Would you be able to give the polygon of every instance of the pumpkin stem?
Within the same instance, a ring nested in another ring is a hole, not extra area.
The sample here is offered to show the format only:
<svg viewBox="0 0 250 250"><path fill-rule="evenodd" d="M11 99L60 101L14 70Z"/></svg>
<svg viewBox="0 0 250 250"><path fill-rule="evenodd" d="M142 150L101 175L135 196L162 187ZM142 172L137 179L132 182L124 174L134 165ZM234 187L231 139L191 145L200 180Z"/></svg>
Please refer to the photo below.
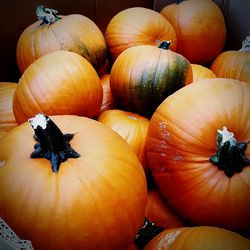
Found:
<svg viewBox="0 0 250 250"><path fill-rule="evenodd" d="M210 158L209 160L221 170L225 170L224 171L227 177L231 177L236 173L240 173L244 167L250 165L250 161L245 155L245 151L249 142L239 142L234 138L234 134L233 133L228 131L226 127L223 127L223 130L218 130L217 133L217 144L218 146L217 153L211 157Z"/></svg>
<svg viewBox="0 0 250 250"><path fill-rule="evenodd" d="M57 15L58 13L58 11L57 10L48 8L42 5L38 5L36 9L36 15L38 19L42 21L41 26L48 25L49 25L62 18Z"/></svg>
<svg viewBox="0 0 250 250"><path fill-rule="evenodd" d="M143 249L150 240L164 230L164 228L162 227L156 226L154 222L150 222L145 216L144 220L144 224L140 229L138 233L134 242L137 246L139 249Z"/></svg>
<svg viewBox="0 0 250 250"><path fill-rule="evenodd" d="M162 41L164 42L160 42L158 48L164 49L167 50L170 48L171 41Z"/></svg>
<svg viewBox="0 0 250 250"><path fill-rule="evenodd" d="M80 156L77 152L72 149L69 143L69 141L73 138L73 134L63 134L59 128L56 125L49 117L42 114L37 114L36 116L28 120L33 128L35 133L34 137L37 142L34 146L34 150L30 156L32 158L45 158L50 160L52 167L52 171L56 173L59 169L61 163L65 161L69 158L76 158Z"/></svg>
<svg viewBox="0 0 250 250"><path fill-rule="evenodd" d="M244 39L246 40L243 40L241 49L238 51L245 52L250 52L250 36L248 36Z"/></svg>
<svg viewBox="0 0 250 250"><path fill-rule="evenodd" d="M185 0L176 0L176 4L179 4L183 2Z"/></svg>

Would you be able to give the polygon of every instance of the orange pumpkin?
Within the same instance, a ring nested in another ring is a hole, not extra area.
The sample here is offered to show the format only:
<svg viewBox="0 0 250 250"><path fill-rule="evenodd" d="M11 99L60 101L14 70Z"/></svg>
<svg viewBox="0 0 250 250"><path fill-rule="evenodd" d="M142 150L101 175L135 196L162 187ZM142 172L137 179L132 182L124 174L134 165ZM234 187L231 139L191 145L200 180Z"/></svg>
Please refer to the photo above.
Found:
<svg viewBox="0 0 250 250"><path fill-rule="evenodd" d="M180 218L180 216L176 214L174 210L169 206L167 202L158 191L158 190L154 189L150 189L148 192L146 208L145 209L145 216L148 220L153 222L158 226L162 227L165 229L169 229L181 227L185 226L185 225L184 221Z"/></svg>
<svg viewBox="0 0 250 250"><path fill-rule="evenodd" d="M182 228L165 230L153 238L147 245L143 250L153 250L157 249L166 250L177 250L181 249L190 250L201 250L199 249L208 250L225 250L223 249L232 250L246 250L250 249L250 240L234 232L216 227L203 226L199 227L184 227Z"/></svg>
<svg viewBox="0 0 250 250"><path fill-rule="evenodd" d="M102 103L103 93L102 87L99 76L91 64L83 57L73 52L59 50L45 55L38 59L27 68L20 79L13 98L13 110L17 123L20 124L24 122L29 118L38 113L43 113L47 115L58 115L69 114L85 116L91 118L95 116L99 111Z"/></svg>
<svg viewBox="0 0 250 250"><path fill-rule="evenodd" d="M39 114L29 120L35 132L36 143L33 136L33 131L30 124L26 122L7 133L0 141L0 158L1 162L0 171L0 216L16 233L20 238L31 240L34 249L63 250L83 249L94 250L101 249L105 250L116 249L127 250L132 243L139 229L143 223L147 191L145 174L140 162L127 143L116 133L102 124L92 119L69 115L48 117Z"/></svg>
<svg viewBox="0 0 250 250"><path fill-rule="evenodd" d="M112 110L108 110L104 112L99 116L97 120L102 123L109 127L119 134L130 146L134 152L135 152L143 166L145 171L147 171L146 145L146 140L148 128L149 120L146 118L138 114L121 110L114 109Z"/></svg>
<svg viewBox="0 0 250 250"><path fill-rule="evenodd" d="M223 52L218 55L212 63L210 69L215 73L217 77L230 78L248 82L249 84L250 82L250 36L249 36L243 41L242 46L243 47L239 50L228 50Z"/></svg>
<svg viewBox="0 0 250 250"><path fill-rule="evenodd" d="M97 116L97 117L101 115L104 111L108 110L113 109L115 108L115 104L110 88L110 74L105 74L101 76L100 75L100 80L102 85L103 91L103 98L101 107L99 112Z"/></svg>
<svg viewBox="0 0 250 250"><path fill-rule="evenodd" d="M36 15L39 20L29 26L23 31L18 40L16 51L17 64L22 74L26 68L37 59L46 54L58 50L66 50L74 52L86 58L93 66L96 70L100 69L106 60L107 52L107 48L104 36L96 24L91 20L85 16L77 14L63 15L59 15L56 10L47 8L41 5L38 5L36 11Z"/></svg>
<svg viewBox="0 0 250 250"><path fill-rule="evenodd" d="M17 86L17 84L12 82L0 82L0 132L6 132L15 127L18 125L16 122L13 112L12 106L12 102L13 96Z"/></svg>
<svg viewBox="0 0 250 250"><path fill-rule="evenodd" d="M122 109L140 114L144 116L150 117L160 103L169 95L170 95L180 88L192 82L192 70L189 61L181 55L169 49L169 45L172 42L165 41L158 47L150 45L140 45L129 48L121 54L119 56L113 64L110 75L110 86L112 94L117 106Z"/></svg>
<svg viewBox="0 0 250 250"><path fill-rule="evenodd" d="M226 78L212 78L197 81L177 91L162 102L150 120L146 145L148 161L154 180L158 187L160 192L179 215L194 225L203 225L216 226L236 230L242 230L249 229L250 215L250 201L249 197L250 189L250 148L249 144L250 138L250 101L250 87L248 83Z"/></svg>
<svg viewBox="0 0 250 250"><path fill-rule="evenodd" d="M211 0L179 0L175 3L166 5L160 12L171 24L174 28L177 36L178 46L176 51L188 59L191 63L200 64L204 64L213 60L223 49L226 37L226 27L224 17L219 7Z"/></svg>
<svg viewBox="0 0 250 250"><path fill-rule="evenodd" d="M195 81L206 78L216 78L216 76L213 71L206 67L199 64L191 64L191 66L193 74L193 81Z"/></svg>
<svg viewBox="0 0 250 250"><path fill-rule="evenodd" d="M165 19L157 12L153 10L141 7L133 7L124 10L116 14L111 20L108 24L105 34L105 37L109 51L114 61L124 50L130 47L138 45L151 45L158 46L161 41L171 40L171 50L175 51L177 46L177 42L176 35L175 31L171 24Z"/></svg>

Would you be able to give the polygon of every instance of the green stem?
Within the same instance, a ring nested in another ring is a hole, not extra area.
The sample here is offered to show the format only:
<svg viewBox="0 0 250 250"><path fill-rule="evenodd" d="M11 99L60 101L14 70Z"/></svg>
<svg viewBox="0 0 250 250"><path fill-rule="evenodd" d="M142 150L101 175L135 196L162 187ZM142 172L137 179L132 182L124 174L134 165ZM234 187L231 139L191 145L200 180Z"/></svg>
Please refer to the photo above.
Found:
<svg viewBox="0 0 250 250"><path fill-rule="evenodd" d="M218 146L217 153L211 157L210 158L209 160L220 169L224 171L227 177L231 177L236 173L240 173L243 169L245 167L249 165L250 165L250 160L245 156L245 152L248 144L247 142L239 142L234 138L234 134L233 133L228 131L226 127L223 127L223 130L218 130L217 135L217 144Z"/></svg>
<svg viewBox="0 0 250 250"><path fill-rule="evenodd" d="M179 4L183 2L185 0L176 0L176 4Z"/></svg>
<svg viewBox="0 0 250 250"><path fill-rule="evenodd" d="M42 21L41 26L48 25L49 25L62 18L57 15L58 13L58 11L57 10L48 8L42 5L38 5L36 9L36 15L38 19Z"/></svg>
<svg viewBox="0 0 250 250"><path fill-rule="evenodd" d="M134 242L137 245L138 249L143 249L150 240L164 230L164 228L162 227L156 226L154 222L150 222L145 216L144 220L144 224L140 229L138 233Z"/></svg>
<svg viewBox="0 0 250 250"><path fill-rule="evenodd" d="M50 160L53 172L58 172L61 163L65 161L69 158L76 158L80 156L77 152L72 149L69 143L69 141L73 138L73 134L63 134L59 128L56 125L49 117L42 114L39 114L34 117L28 120L33 128L35 133L34 137L37 142L34 147L34 150L30 156L32 158L45 158Z"/></svg>

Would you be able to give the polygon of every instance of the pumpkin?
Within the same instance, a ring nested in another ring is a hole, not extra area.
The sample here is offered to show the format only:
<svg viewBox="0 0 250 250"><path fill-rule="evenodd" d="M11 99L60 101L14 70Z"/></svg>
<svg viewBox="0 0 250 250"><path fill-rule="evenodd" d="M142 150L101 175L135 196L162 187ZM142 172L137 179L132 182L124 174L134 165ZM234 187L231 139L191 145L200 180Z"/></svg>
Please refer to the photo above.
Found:
<svg viewBox="0 0 250 250"><path fill-rule="evenodd" d="M59 15L57 10L51 9L41 5L38 5L36 9L36 13L38 20L26 28L21 34L17 42L16 55L17 63L21 73L23 73L26 68L37 59L46 54L58 50L66 50L74 52L86 58L93 66L97 70L101 68L105 61L107 56L107 48L104 35L95 23L87 17L79 14Z"/></svg>
<svg viewBox="0 0 250 250"><path fill-rule="evenodd" d="M120 55L113 64L110 75L110 86L112 94L117 106L122 109L140 114L144 116L150 117L160 103L169 95L173 93L180 88L192 82L192 70L189 61L181 55L170 50L169 47L170 42L167 41L162 43L159 48L151 45L140 45L129 48Z"/></svg>
<svg viewBox="0 0 250 250"><path fill-rule="evenodd" d="M135 113L129 112L122 110L115 109L111 110L107 110L100 115L97 120L112 129L120 135L130 146L133 151L138 157L141 163L144 168L145 172L147 172L147 168L146 145L146 140L148 128L149 121L147 118Z"/></svg>
<svg viewBox="0 0 250 250"><path fill-rule="evenodd" d="M100 80L102 85L103 91L103 98L101 107L99 112L97 116L97 117L101 115L104 111L108 110L113 109L115 108L115 104L110 88L110 74L104 74L100 76Z"/></svg>
<svg viewBox="0 0 250 250"><path fill-rule="evenodd" d="M148 220L153 222L158 226L162 227L165 229L169 229L181 227L185 226L185 225L184 221L180 218L180 216L176 214L174 210L169 206L167 202L158 191L159 190L153 189L149 189L148 192L147 201L145 211L145 216Z"/></svg>
<svg viewBox="0 0 250 250"><path fill-rule="evenodd" d="M175 28L178 43L177 52L181 54L188 59L191 63L198 64L204 64L213 60L223 49L226 37L226 27L224 17L219 7L211 0L177 0L176 3L169 4L163 7L163 8L160 12L171 24Z"/></svg>
<svg viewBox="0 0 250 250"><path fill-rule="evenodd" d="M139 229L143 223L147 192L146 181L144 171L137 157L126 142L116 133L102 124L92 119L71 115L62 115L47 117L40 113L7 133L0 141L0 158L1 162L0 173L0 216L15 232L21 238L30 240L35 249L58 249L62 250L81 249L91 250L102 249L120 249L127 250L132 243Z"/></svg>
<svg viewBox="0 0 250 250"><path fill-rule="evenodd" d="M232 250L248 250L250 247L250 240L244 237L237 233L217 227L201 226L199 227L186 227L166 230L162 232L156 236L146 245L145 250L153 250L157 249L166 250L177 250L181 249L190 250L201 250L199 249L208 250L225 250L223 249Z"/></svg>
<svg viewBox="0 0 250 250"><path fill-rule="evenodd" d="M0 82L0 132L6 132L15 127L18 125L16 122L13 112L12 107L12 102L13 96L17 86L17 84L13 82Z"/></svg>
<svg viewBox="0 0 250 250"><path fill-rule="evenodd" d="M206 78L216 78L216 76L212 70L202 65L198 64L191 64L193 76L193 81L195 81Z"/></svg>
<svg viewBox="0 0 250 250"><path fill-rule="evenodd" d="M216 226L234 230L242 230L249 229L250 215L250 201L249 197L250 187L250 148L249 144L250 138L250 87L248 83L226 78L213 78L209 79L202 79L184 87L165 99L159 106L150 120L146 145L147 155L150 169L154 180L160 192L177 213L193 225L201 225Z"/></svg>
<svg viewBox="0 0 250 250"><path fill-rule="evenodd" d="M230 50L224 51L217 56L212 63L210 67L211 70L215 73L217 77L228 78L236 79L250 83L250 36L249 36L243 41L242 46L243 47L239 50Z"/></svg>
<svg viewBox="0 0 250 250"><path fill-rule="evenodd" d="M103 93L102 87L99 76L91 64L83 57L73 52L59 50L59 51L52 52L41 57L31 64L25 71L20 79L13 98L13 109L14 115L18 124L25 122L29 118L38 113L43 113L49 115L60 115L69 114L85 116L91 118L95 116L99 111L102 103Z"/></svg>
<svg viewBox="0 0 250 250"><path fill-rule="evenodd" d="M105 38L111 57L113 61L125 50L133 46L140 45L151 45L158 46L160 42L167 40L171 40L171 50L175 51L177 47L177 43L176 34L174 29L171 24L156 11L147 8L139 7L132 7L121 11L114 16L108 24L106 30L105 34Z"/></svg>

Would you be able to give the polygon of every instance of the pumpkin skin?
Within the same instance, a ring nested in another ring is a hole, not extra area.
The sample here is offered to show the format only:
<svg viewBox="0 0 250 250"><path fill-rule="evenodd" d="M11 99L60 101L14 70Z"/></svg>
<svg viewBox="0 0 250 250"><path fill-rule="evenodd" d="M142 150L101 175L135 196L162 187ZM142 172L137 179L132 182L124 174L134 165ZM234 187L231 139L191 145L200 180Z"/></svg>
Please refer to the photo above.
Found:
<svg viewBox="0 0 250 250"><path fill-rule="evenodd" d="M236 79L241 81L245 81L249 83L250 83L250 36L243 41L242 49L238 50L231 50L225 51L219 54L214 60L211 65L210 69L215 73L217 77Z"/></svg>
<svg viewBox="0 0 250 250"><path fill-rule="evenodd" d="M105 39L110 53L113 61L125 50L133 46L140 45L151 45L158 46L160 42L167 40L171 40L171 45L170 50L175 51L177 47L177 42L176 33L172 25L157 12L153 10L141 7L133 7L124 10L116 14L111 20L108 24L105 34Z"/></svg>
<svg viewBox="0 0 250 250"><path fill-rule="evenodd" d="M104 111L108 110L113 109L115 108L115 104L110 88L110 74L105 74L101 76L100 75L100 80L102 85L103 91L103 98L101 107L99 112L97 116L98 118Z"/></svg>
<svg viewBox="0 0 250 250"><path fill-rule="evenodd" d="M113 131L95 120L83 117L63 115L50 117L57 125L63 133L73 133L74 137L70 142L71 147L80 154L79 158L69 159L62 163L57 173L52 172L51 165L47 159L41 158L30 159L34 144L32 127L26 122L15 128L3 137L0 142L1 148L0 157L1 161L0 174L0 194L1 198L0 209L0 216L17 234L21 238L31 240L34 249L63 249L67 250L74 249L86 249L90 250L103 249L127 249L132 243L140 227L143 223L147 191L145 173L137 157L123 139Z"/></svg>
<svg viewBox="0 0 250 250"><path fill-rule="evenodd" d="M150 117L157 107L166 97L182 87L192 82L192 70L189 61L181 55L170 50L148 45L139 45L127 49L117 58L112 67L110 75L110 86L112 94L117 106L122 109Z"/></svg>
<svg viewBox="0 0 250 250"><path fill-rule="evenodd" d="M250 186L250 162L240 172L236 172L230 177L226 173L226 168L220 170L218 166L212 163L210 157L216 153L218 148L216 140L217 132L225 126L228 130L233 133L238 142L246 142L245 156L250 159L250 149L249 145L250 135L249 103L250 97L250 87L248 83L231 79L217 78L210 78L197 81L177 91L166 99L157 109L150 121L146 146L149 165L153 178L161 193L180 216L195 225L201 225L216 226L236 230L249 229L250 213L250 202L249 198ZM226 165L227 169L232 161L239 158L235 156ZM234 161L233 167L240 167ZM229 157L224 153L222 156Z"/></svg>
<svg viewBox="0 0 250 250"><path fill-rule="evenodd" d="M208 68L204 66L197 64L191 64L193 76L193 81L195 81L206 78L216 78L216 76L214 72Z"/></svg>
<svg viewBox="0 0 250 250"><path fill-rule="evenodd" d="M133 151L138 157L146 173L148 168L147 164L146 149L146 140L149 122L147 118L135 113L129 112L122 110L114 109L112 110L108 110L104 112L99 116L97 120L102 123L109 127L119 134L130 146Z"/></svg>
<svg viewBox="0 0 250 250"><path fill-rule="evenodd" d="M17 86L17 84L13 82L0 82L0 132L6 132L15 127L18 125L16 122L13 112L12 107L12 102L13 96Z"/></svg>
<svg viewBox="0 0 250 250"><path fill-rule="evenodd" d="M165 230L153 238L147 245L144 249L147 250L153 250L157 249L166 250L177 250L181 249L190 250L201 250L199 249L208 250L212 249L215 250L225 250L223 249L232 250L237 250L239 249L244 250L248 250L250 247L250 240L234 232L217 227L201 226L199 227L184 227L182 228Z"/></svg>
<svg viewBox="0 0 250 250"><path fill-rule="evenodd" d="M171 24L174 28L177 36L178 46L176 51L186 57L191 63L198 64L204 64L213 60L223 49L226 37L226 27L224 17L219 7L211 0L187 0L183 1L177 1L180 2L166 5L160 12Z"/></svg>
<svg viewBox="0 0 250 250"><path fill-rule="evenodd" d="M85 16L77 14L72 14L68 15L60 15L58 20L47 25L42 25L40 20L36 21L25 29L20 36L17 43L16 54L16 59L20 72L23 73L26 68L37 59L44 55L57 50L65 50L74 52L86 58L93 66L97 70L101 68L105 61L107 56L107 48L104 36L102 32L94 22Z"/></svg>
<svg viewBox="0 0 250 250"><path fill-rule="evenodd" d="M38 113L43 113L47 115L59 115L70 114L84 116L92 118L99 112L102 103L103 93L102 87L99 76L91 64L83 57L73 52L59 50L45 55L34 62L27 68L20 79L13 98L13 110L15 118L18 124L25 122L29 118Z"/></svg>
<svg viewBox="0 0 250 250"><path fill-rule="evenodd" d="M169 229L181 227L185 226L184 222L167 203L167 202L156 189L151 189L149 190L148 191L147 202L145 210L145 216L149 221L153 222L158 226L162 227L165 229Z"/></svg>

